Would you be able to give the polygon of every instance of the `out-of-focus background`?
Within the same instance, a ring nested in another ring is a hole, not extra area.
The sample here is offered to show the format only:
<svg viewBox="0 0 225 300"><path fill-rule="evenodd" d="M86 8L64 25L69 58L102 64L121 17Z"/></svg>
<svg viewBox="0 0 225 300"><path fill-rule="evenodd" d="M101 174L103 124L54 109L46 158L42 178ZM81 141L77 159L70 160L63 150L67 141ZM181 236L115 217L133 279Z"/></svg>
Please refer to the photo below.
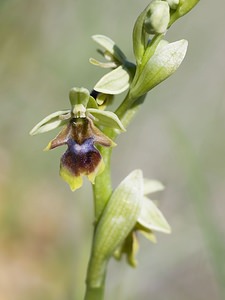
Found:
<svg viewBox="0 0 225 300"><path fill-rule="evenodd" d="M148 1L127 0L117 1L47 0L32 1L28 0L0 0L0 6L0 176L0 300L78 300L83 298L85 274L89 253L93 217L92 194L90 184L85 181L84 188L72 193L58 175L59 159L64 149L60 148L47 153L42 150L57 131L33 137L28 136L29 130L49 113L69 107L68 90L74 86L91 88L105 72L89 64L89 57L98 57L95 43L90 39L93 34L105 34L114 39L132 61L132 28L137 16L147 5ZM137 300L187 300L225 299L225 220L224 216L225 174L225 75L225 36L224 1L218 1L201 1L194 10L176 23L168 32L167 39L173 41L184 38L189 41L188 53L180 69L168 80L150 92L144 105L126 133L119 137L113 158L113 178L114 186L133 169L142 168L146 177L161 180L166 186L165 191L154 196L174 230L171 235L157 235L159 242L155 245L140 238L141 249L138 255L138 269L131 269L126 263L110 262L107 282L106 299Z"/></svg>

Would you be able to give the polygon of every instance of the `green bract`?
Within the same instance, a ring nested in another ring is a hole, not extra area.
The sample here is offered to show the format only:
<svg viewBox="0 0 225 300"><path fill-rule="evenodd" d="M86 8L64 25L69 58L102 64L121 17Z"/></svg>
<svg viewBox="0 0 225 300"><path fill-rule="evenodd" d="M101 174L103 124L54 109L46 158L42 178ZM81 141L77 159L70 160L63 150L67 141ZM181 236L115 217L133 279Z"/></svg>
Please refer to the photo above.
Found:
<svg viewBox="0 0 225 300"><path fill-rule="evenodd" d="M176 42L167 44L163 47L158 50L156 50L154 54L147 63L136 81L136 84L133 86L131 86L130 94L131 98L137 98L145 94L154 87L174 73L184 59L187 50L188 42L185 40L181 40Z"/></svg>
<svg viewBox="0 0 225 300"><path fill-rule="evenodd" d="M186 14L191 10L193 9L193 7L201 0L179 0L179 4L174 8L174 11L171 11L171 14L170 21L169 25L171 25L178 19Z"/></svg>
<svg viewBox="0 0 225 300"><path fill-rule="evenodd" d="M144 28L144 24L146 17L148 11L151 4L149 4L145 9L139 16L136 21L133 30L133 49L136 60L137 65L139 65L141 62L145 51L146 45L146 34Z"/></svg>
<svg viewBox="0 0 225 300"><path fill-rule="evenodd" d="M177 10L179 15L179 17L180 17L188 13L200 0L180 0L179 3Z"/></svg>
<svg viewBox="0 0 225 300"><path fill-rule="evenodd" d="M115 190L110 198L97 226L95 235L92 255L98 263L98 265L105 265L110 257L112 256L115 250L125 239L134 226L137 220L141 210L143 198L143 181L142 172L139 170L135 170L124 179ZM99 273L104 271L101 269L95 269L96 266L94 265L89 268L93 268L96 272L90 272L96 276L87 279L91 286L100 286L101 282L98 281Z"/></svg>

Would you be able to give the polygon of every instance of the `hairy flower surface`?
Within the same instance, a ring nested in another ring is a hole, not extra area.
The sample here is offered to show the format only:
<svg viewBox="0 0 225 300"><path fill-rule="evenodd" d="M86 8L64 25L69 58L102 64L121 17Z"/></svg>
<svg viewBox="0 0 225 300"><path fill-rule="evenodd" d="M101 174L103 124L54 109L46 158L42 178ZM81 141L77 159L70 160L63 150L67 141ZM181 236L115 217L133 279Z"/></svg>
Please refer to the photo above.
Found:
<svg viewBox="0 0 225 300"><path fill-rule="evenodd" d="M45 150L50 150L62 145L67 145L68 148L61 158L60 167L60 175L69 185L72 191L73 191L81 187L83 181L82 177L87 176L90 181L94 184L96 176L100 174L104 169L104 163L100 152L96 147L96 145L107 147L111 147L116 145L113 141L101 132L95 125L104 126L112 128L121 131L125 131L123 125L117 116L113 112L101 110L93 97L90 95L88 90L84 88L72 88L69 94L71 105L71 109L56 112L49 115L40 122L31 130L30 134L34 135L52 130L61 126L64 126L60 133L49 143Z"/></svg>
<svg viewBox="0 0 225 300"><path fill-rule="evenodd" d="M66 151L61 158L60 167L60 174L63 179L70 185L71 190L75 190L82 186L82 176L86 175L91 182L94 183L95 177L103 171L104 167L104 163L102 159L101 155L99 151L95 146L97 144L107 147L113 146L114 145L113 141L103 134L98 128L94 126L93 121L88 117L86 118L75 118L70 120L69 124L65 126L62 130L48 145L46 149L47 150L53 149L59 146L66 144L68 147Z"/></svg>

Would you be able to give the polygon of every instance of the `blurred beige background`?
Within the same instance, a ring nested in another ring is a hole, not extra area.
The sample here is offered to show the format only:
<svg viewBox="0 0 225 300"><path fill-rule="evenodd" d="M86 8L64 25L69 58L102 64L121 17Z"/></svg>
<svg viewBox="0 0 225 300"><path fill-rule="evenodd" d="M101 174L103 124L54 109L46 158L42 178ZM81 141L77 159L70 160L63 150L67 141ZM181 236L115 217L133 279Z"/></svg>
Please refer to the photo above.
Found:
<svg viewBox="0 0 225 300"><path fill-rule="evenodd" d="M84 187L73 194L58 175L59 161L63 148L46 153L42 150L57 131L33 137L28 136L29 130L49 113L69 107L68 92L72 86L84 86L91 89L104 72L89 64L88 57L98 57L95 51L96 47L90 36L98 33L110 36L123 50L129 58L133 59L131 38L133 25L138 15L149 2L133 0L116 1L48 0L31 1L27 0L0 0L0 138L0 300L78 300L83 298L85 275L92 231L92 196L90 184L86 181ZM126 133L120 136L113 157L113 180L115 185L134 168L142 168L146 177L161 180L166 186L166 191L155 196L174 231L170 236L158 235L158 243L154 245L140 238L141 248L138 255L139 267L134 270L124 263L110 262L107 281L106 299L137 300L192 300L225 299L225 220L224 216L225 172L225 105L224 101L225 89L225 36L224 1L215 1L201 1L194 10L176 23L167 34L167 40L172 41L184 38L189 41L189 48L185 60L177 73L150 93L144 105Z"/></svg>

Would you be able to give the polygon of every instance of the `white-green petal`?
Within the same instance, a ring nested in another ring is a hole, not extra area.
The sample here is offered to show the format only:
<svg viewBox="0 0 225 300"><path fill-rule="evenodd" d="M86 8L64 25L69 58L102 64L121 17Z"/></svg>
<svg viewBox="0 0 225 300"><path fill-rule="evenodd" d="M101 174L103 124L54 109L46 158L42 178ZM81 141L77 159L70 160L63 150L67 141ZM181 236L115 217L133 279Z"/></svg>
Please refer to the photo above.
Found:
<svg viewBox="0 0 225 300"><path fill-rule="evenodd" d="M120 66L108 73L99 80L96 85L95 84L94 90L107 94L119 94L128 89L129 85L130 78L129 73L124 67Z"/></svg>
<svg viewBox="0 0 225 300"><path fill-rule="evenodd" d="M138 79L134 87L132 87L130 93L133 98L137 98L146 93L154 87L174 73L180 65L184 58L187 50L188 42L185 40L181 40L176 42L165 45L160 51L156 51L150 59L145 66Z"/></svg>
<svg viewBox="0 0 225 300"><path fill-rule="evenodd" d="M92 113L90 114L94 116L94 122L96 122L103 126L110 127L115 129L119 129L121 131L126 131L126 130L116 114L112 112L108 111L101 110L92 108L89 109L87 109L87 112Z"/></svg>
<svg viewBox="0 0 225 300"><path fill-rule="evenodd" d="M148 195L148 194L164 190L165 187L164 186L162 183L156 180L152 180L145 178L144 179L144 195Z"/></svg>
<svg viewBox="0 0 225 300"><path fill-rule="evenodd" d="M63 116L67 115L70 111L71 110L61 110L63 111L58 111L51 114L46 117L35 126L33 128L30 132L30 135L34 135L50 131L65 124L67 120L63 120Z"/></svg>
<svg viewBox="0 0 225 300"><path fill-rule="evenodd" d="M93 35L92 37L95 42L96 42L111 54L122 64L126 59L126 57L119 47L117 46L115 42L108 37L103 35Z"/></svg>
<svg viewBox="0 0 225 300"><path fill-rule="evenodd" d="M163 215L156 205L155 205L153 201L152 201L146 197L143 197L143 202L142 207L138 221L141 225L150 230L163 232L164 233L171 233L171 229L168 223Z"/></svg>

